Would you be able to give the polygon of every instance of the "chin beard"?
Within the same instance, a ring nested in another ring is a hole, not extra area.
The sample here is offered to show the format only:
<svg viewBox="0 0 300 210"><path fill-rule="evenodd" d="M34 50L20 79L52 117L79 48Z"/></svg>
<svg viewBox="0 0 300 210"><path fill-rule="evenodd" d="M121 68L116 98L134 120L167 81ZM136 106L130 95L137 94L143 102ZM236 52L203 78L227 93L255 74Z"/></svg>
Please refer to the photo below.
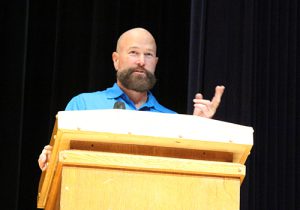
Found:
<svg viewBox="0 0 300 210"><path fill-rule="evenodd" d="M139 92L145 92L150 90L151 89L152 89L156 82L156 78L154 74L149 71L145 69L139 69L137 70L142 71L146 74L135 75L134 73L136 70L137 69L130 68L129 69L121 70L122 71L117 71L117 79L125 88Z"/></svg>

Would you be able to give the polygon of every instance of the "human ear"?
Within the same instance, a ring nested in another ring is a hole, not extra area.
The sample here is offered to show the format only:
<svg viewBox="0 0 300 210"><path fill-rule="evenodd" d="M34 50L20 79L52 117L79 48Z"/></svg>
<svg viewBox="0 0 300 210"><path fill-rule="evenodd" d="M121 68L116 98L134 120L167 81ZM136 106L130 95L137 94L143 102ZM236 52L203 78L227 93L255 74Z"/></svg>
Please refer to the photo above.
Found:
<svg viewBox="0 0 300 210"><path fill-rule="evenodd" d="M112 54L112 58L115 69L116 70L118 70L119 62L119 54L117 52L113 52Z"/></svg>

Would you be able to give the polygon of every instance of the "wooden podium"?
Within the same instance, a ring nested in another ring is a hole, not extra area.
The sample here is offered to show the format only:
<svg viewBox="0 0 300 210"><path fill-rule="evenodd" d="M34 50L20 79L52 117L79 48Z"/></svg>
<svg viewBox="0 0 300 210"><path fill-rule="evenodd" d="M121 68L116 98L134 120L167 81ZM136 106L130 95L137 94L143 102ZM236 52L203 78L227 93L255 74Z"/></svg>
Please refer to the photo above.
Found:
<svg viewBox="0 0 300 210"><path fill-rule="evenodd" d="M98 110L96 111L64 111L58 113L50 144L54 146L47 171L42 173L38 192L37 207L49 210L57 209L66 210L165 210L203 210L238 210L240 205L240 186L245 176L245 163L253 144L253 128L225 122L188 115L141 112L126 110Z"/></svg>

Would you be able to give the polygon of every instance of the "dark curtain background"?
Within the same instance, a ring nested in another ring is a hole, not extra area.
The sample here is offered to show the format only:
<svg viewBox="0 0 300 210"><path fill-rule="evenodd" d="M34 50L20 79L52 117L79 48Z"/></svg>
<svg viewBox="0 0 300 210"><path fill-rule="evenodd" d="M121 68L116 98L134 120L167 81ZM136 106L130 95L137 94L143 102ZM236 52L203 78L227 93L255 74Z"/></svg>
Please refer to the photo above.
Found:
<svg viewBox="0 0 300 210"><path fill-rule="evenodd" d="M48 0L42 1L32 0L12 1L1 3L1 43L3 54L1 58L1 112L2 119L1 142L1 176L2 184L1 209L22 210L36 209L37 188L40 174L37 163L37 158L44 145L49 142L56 112L64 109L71 97L82 92L101 90L111 85L116 80L111 58L118 36L127 29L139 26L146 28L152 32L157 41L159 61L157 69L158 84L153 91L162 104L180 113L191 113L193 95L200 90L208 98L212 98L216 84L224 84L226 88L216 119L254 127L254 146L247 162L247 175L241 187L241 209L246 210L270 209L275 210L300 209L299 198L299 142L299 102L300 98L299 83L300 78L299 67L300 20L298 0L232 0L144 1L133 0L129 1L114 0L110 1L84 0Z"/></svg>

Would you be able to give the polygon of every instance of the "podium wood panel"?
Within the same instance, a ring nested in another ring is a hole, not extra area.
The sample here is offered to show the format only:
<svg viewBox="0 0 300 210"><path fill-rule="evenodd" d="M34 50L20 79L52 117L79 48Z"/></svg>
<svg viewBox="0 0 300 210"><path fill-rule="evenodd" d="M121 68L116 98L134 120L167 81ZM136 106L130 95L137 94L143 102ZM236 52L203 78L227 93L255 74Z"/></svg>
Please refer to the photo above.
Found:
<svg viewBox="0 0 300 210"><path fill-rule="evenodd" d="M242 145L231 143L226 143L202 141L198 141L186 139L166 138L143 136L121 134L101 133L94 132L57 129L57 123L56 123L50 143L53 147L52 154L47 171L42 174L40 181L37 205L39 209L51 204L58 193L56 187L58 183L59 179L57 172L58 153L63 150L74 149L95 150L102 149L114 152L119 152L123 148L127 148L124 150L129 150L134 154L139 154L141 147L143 151L150 151L150 155L157 155L157 153L162 156L175 153L182 158L187 158L187 155L194 159L199 158L205 160L226 161L243 164L245 162L248 155L250 153L251 145ZM108 144L111 142L112 148L101 147L105 144ZM119 145L116 150L115 144ZM215 154L212 156L209 154Z"/></svg>
<svg viewBox="0 0 300 210"><path fill-rule="evenodd" d="M77 209L78 210L92 209L102 210L107 209L116 210L129 209L133 210L142 209L156 210L161 209L166 210L187 209L191 210L202 209L210 210L215 209L228 209L235 210L239 209L239 203L240 183L241 177L245 175L245 168L242 164L213 162L194 160L133 155L104 153L100 152L65 151L60 153L60 164L62 164L62 179L61 188L60 209L65 210Z"/></svg>

